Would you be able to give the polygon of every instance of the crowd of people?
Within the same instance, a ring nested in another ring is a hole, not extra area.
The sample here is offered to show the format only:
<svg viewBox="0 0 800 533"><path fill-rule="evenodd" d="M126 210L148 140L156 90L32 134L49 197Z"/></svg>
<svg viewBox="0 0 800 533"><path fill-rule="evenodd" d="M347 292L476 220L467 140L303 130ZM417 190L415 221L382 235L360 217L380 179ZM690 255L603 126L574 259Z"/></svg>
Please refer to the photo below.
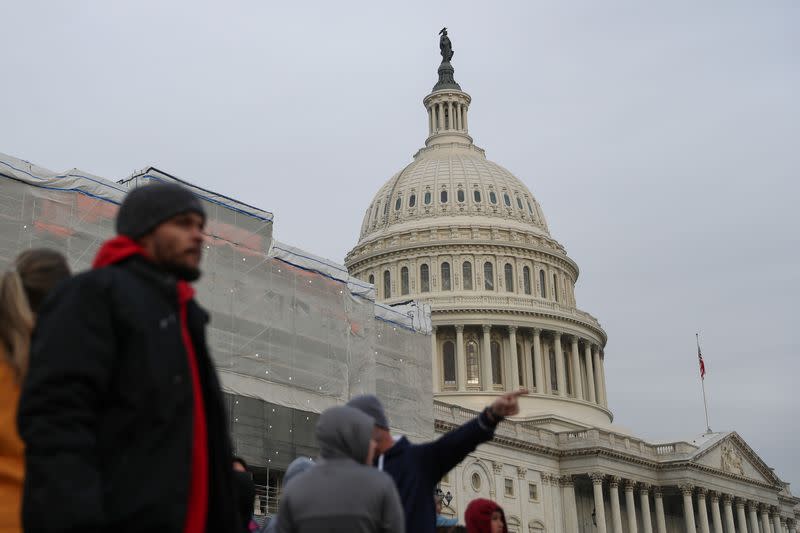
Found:
<svg viewBox="0 0 800 533"><path fill-rule="evenodd" d="M64 256L52 250L36 249L21 253L0 280L0 530L42 532L128 532L237 533L260 530L251 517L256 490L246 461L233 455L220 386L206 342L207 313L196 303L191 283L199 278L206 216L201 202L188 190L176 184L154 184L132 190L121 205L116 220L116 236L102 244L89 271L72 276ZM363 395L321 413L316 429L320 459L297 458L287 469L277 515L260 529L266 532L354 532L427 533L463 530L451 521L441 519L434 492L442 477L482 443L491 439L499 422L518 413L519 391L503 394L471 421L432 442L417 444L393 435L381 402L375 395ZM492 501L477 499L465 511L466 532L507 532L503 510Z"/></svg>

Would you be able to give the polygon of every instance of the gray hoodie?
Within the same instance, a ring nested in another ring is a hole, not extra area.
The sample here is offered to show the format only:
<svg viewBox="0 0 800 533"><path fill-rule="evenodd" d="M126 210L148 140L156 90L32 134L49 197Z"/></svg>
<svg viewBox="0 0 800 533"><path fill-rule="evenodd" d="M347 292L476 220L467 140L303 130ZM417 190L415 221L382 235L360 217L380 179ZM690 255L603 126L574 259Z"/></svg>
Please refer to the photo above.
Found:
<svg viewBox="0 0 800 533"><path fill-rule="evenodd" d="M314 532L337 533L404 533L404 516L399 497L393 481L388 475L364 464L367 458L374 422L372 418L351 407L342 406L331 408L322 413L316 427L316 435L320 450L321 461L314 467L296 476L285 490L280 503L278 533L309 533Z"/></svg>

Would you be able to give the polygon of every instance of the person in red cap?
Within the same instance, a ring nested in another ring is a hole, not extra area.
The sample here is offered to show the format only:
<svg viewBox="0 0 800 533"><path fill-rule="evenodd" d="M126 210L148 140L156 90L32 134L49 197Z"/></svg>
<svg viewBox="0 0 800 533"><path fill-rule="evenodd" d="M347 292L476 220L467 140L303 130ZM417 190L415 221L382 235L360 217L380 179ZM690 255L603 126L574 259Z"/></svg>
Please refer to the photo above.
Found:
<svg viewBox="0 0 800 533"><path fill-rule="evenodd" d="M508 533L504 512L498 504L491 500L478 498L469 503L465 511L465 520L467 529L467 533Z"/></svg>
<svg viewBox="0 0 800 533"><path fill-rule="evenodd" d="M210 317L194 300L190 282L199 278L205 214L201 201L189 190L172 182L142 186L128 193L115 220L118 235L101 245L91 269L62 284L40 310L32 343L30 363L19 405L18 426L25 445L27 469L23 492L22 518L26 532L102 532L222 533L242 531L234 492L231 445L219 382L206 343L205 329Z"/></svg>

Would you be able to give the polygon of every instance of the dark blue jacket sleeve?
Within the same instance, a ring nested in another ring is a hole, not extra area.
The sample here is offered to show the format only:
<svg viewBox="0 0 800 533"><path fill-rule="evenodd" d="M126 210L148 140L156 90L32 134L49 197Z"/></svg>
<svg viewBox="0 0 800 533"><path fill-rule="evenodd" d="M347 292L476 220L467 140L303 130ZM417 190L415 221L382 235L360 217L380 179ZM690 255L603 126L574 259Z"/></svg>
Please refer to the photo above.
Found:
<svg viewBox="0 0 800 533"><path fill-rule="evenodd" d="M493 439L496 424L491 423L484 411L477 417L444 435L435 441L422 445L420 452L424 457L425 462L437 481L464 459L467 455L476 449L478 445Z"/></svg>

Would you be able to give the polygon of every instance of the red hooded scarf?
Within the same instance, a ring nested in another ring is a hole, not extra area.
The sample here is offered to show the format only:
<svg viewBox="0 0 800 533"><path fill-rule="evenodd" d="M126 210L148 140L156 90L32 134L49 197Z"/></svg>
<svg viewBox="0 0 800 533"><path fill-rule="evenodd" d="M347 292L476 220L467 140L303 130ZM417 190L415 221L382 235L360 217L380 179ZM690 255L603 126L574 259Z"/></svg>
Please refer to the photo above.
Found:
<svg viewBox="0 0 800 533"><path fill-rule="evenodd" d="M467 507L465 513L465 520L468 533L491 533L491 520L492 514L496 511L500 512L503 522L503 533L508 533L506 521L504 513L501 507L493 501L486 499L479 498L471 501Z"/></svg>
<svg viewBox="0 0 800 533"><path fill-rule="evenodd" d="M189 333L187 318L187 305L194 295L194 289L185 280L177 280L177 294L182 341L186 350L192 385L193 407L191 474L184 533L205 533L208 510L209 478L207 424L196 352ZM118 236L107 241L102 245L93 262L93 268L99 268L117 263L133 256L141 256L149 260L148 254L137 242L126 236Z"/></svg>

